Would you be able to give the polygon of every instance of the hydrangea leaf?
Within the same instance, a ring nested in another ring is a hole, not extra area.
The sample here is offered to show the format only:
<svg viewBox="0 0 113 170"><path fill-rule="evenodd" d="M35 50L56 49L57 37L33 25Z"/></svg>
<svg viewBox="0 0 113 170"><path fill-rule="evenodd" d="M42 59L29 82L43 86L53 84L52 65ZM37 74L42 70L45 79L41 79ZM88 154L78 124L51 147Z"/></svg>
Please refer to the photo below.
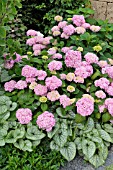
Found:
<svg viewBox="0 0 113 170"><path fill-rule="evenodd" d="M60 153L64 156L66 160L70 161L73 160L76 154L76 146L74 142L70 142L66 143L66 147L65 145L64 147L60 149Z"/></svg>

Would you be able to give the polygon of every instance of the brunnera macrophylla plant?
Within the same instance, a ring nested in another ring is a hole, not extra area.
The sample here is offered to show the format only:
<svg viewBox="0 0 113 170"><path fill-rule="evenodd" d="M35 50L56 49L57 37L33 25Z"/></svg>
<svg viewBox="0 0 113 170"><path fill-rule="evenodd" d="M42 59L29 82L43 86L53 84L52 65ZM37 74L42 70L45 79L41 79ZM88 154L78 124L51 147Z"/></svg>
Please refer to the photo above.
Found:
<svg viewBox="0 0 113 170"><path fill-rule="evenodd" d="M17 103L15 110L5 120L1 125L1 130L5 128L7 129L4 133L3 138L4 142L2 146L6 143L13 143L15 147L24 150L32 151L33 147L38 146L43 138L46 137L50 138L50 148L59 151L69 162L76 156L76 150L88 161L96 167L104 164L108 153L108 147L113 141L113 65L113 60L110 58L103 58L103 56L105 49L102 45L98 44L98 38L101 38L101 31L102 27L95 25L91 25L85 21L84 15L74 15L73 18L63 21L63 19L60 15L55 17L56 25L49 30L50 35L46 37L42 34L34 30L28 30L27 33L28 39L26 43L30 46L29 51L27 55L21 56L16 53L14 54L14 58L9 58L7 61L7 54L4 56L5 62L4 66L7 70L10 76L10 81L6 81L4 84L5 95L9 96L10 100Z"/></svg>

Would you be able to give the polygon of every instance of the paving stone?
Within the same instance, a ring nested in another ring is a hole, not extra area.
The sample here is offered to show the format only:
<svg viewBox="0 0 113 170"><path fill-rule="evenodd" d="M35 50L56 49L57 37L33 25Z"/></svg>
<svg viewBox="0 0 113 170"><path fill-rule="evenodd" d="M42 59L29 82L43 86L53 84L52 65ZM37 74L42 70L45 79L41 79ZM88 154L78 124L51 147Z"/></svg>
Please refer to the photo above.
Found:
<svg viewBox="0 0 113 170"><path fill-rule="evenodd" d="M108 3L107 6L107 15L106 19L108 19L110 23L113 23L113 3Z"/></svg>

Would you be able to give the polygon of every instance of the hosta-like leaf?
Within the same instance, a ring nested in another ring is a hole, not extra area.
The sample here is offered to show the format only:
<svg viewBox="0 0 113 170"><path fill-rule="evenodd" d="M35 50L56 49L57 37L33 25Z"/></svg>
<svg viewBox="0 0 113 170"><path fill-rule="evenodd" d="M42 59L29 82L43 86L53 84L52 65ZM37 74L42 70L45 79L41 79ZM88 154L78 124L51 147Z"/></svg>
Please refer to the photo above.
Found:
<svg viewBox="0 0 113 170"><path fill-rule="evenodd" d="M25 130L21 131L23 130L17 129L14 131L14 138L16 138L16 140L23 137L25 133Z"/></svg>
<svg viewBox="0 0 113 170"><path fill-rule="evenodd" d="M35 140L39 140L45 137L45 134L38 130L39 129L35 126L32 126L27 129L26 138L28 139Z"/></svg>
<svg viewBox="0 0 113 170"><path fill-rule="evenodd" d="M66 160L70 161L73 160L76 154L76 146L74 142L70 142L66 143L66 146L65 146L60 149L60 153L64 156Z"/></svg>
<svg viewBox="0 0 113 170"><path fill-rule="evenodd" d="M87 139L83 139L82 142L82 149L85 156L89 159L93 156L96 150L96 147L94 142L86 140Z"/></svg>
<svg viewBox="0 0 113 170"><path fill-rule="evenodd" d="M54 150L59 151L60 150L60 146L59 146L54 142L56 141L52 141L51 140L50 145L51 150Z"/></svg>
<svg viewBox="0 0 113 170"><path fill-rule="evenodd" d="M7 96L0 96L0 105L4 105L7 101L10 101L10 98Z"/></svg>
<svg viewBox="0 0 113 170"><path fill-rule="evenodd" d="M0 105L0 115L6 112L7 110L7 106L5 105Z"/></svg>
<svg viewBox="0 0 113 170"><path fill-rule="evenodd" d="M101 129L98 130L101 137L103 139L106 141L111 142L113 142L113 141L109 134L105 131Z"/></svg>
<svg viewBox="0 0 113 170"><path fill-rule="evenodd" d="M102 141L103 140L99 137L95 136L93 136L91 140L94 142L101 143Z"/></svg>
<svg viewBox="0 0 113 170"><path fill-rule="evenodd" d="M37 141L33 141L32 144L34 146L38 146L40 144L41 140L35 140Z"/></svg>
<svg viewBox="0 0 113 170"><path fill-rule="evenodd" d="M14 130L11 130L6 137L5 140L6 143L15 143L16 142L16 138L14 138Z"/></svg>
<svg viewBox="0 0 113 170"><path fill-rule="evenodd" d="M59 129L60 127L61 126L57 123L52 131L48 132L47 135L50 139L54 136Z"/></svg>
<svg viewBox="0 0 113 170"><path fill-rule="evenodd" d="M24 142L24 146L23 150L26 151L27 151L31 152L32 150L32 144L29 140L25 140Z"/></svg>
<svg viewBox="0 0 113 170"><path fill-rule="evenodd" d="M53 138L57 145L59 145L61 147L65 146L64 145L67 141L68 133L67 129L60 129L56 135L53 137L55 138Z"/></svg>
<svg viewBox="0 0 113 170"><path fill-rule="evenodd" d="M12 108L11 106L10 111L12 111L16 109L17 105L16 101L15 103L14 101L12 104Z"/></svg>
<svg viewBox="0 0 113 170"><path fill-rule="evenodd" d="M68 115L64 115L64 109L60 107L59 106L56 110L56 113L62 118L68 118L70 116Z"/></svg>
<svg viewBox="0 0 113 170"><path fill-rule="evenodd" d="M113 127L109 124L104 124L104 127L102 128L104 128L106 132L111 133L113 133Z"/></svg>
<svg viewBox="0 0 113 170"><path fill-rule="evenodd" d="M7 130L5 129L0 129L0 136L6 136L7 134Z"/></svg>
<svg viewBox="0 0 113 170"><path fill-rule="evenodd" d="M10 114L10 112L7 112L1 115L0 116L0 121L3 122L9 118Z"/></svg>
<svg viewBox="0 0 113 170"><path fill-rule="evenodd" d="M4 146L5 144L5 140L4 139L0 139L0 146Z"/></svg>
<svg viewBox="0 0 113 170"><path fill-rule="evenodd" d="M104 162L103 158L96 154L97 155L95 155L89 159L89 161L93 166L94 164L95 168L97 168L105 163L105 160Z"/></svg>
<svg viewBox="0 0 113 170"><path fill-rule="evenodd" d="M88 118L88 120L84 129L84 133L88 133L88 132L92 131L92 130L94 127L94 122L92 118Z"/></svg>

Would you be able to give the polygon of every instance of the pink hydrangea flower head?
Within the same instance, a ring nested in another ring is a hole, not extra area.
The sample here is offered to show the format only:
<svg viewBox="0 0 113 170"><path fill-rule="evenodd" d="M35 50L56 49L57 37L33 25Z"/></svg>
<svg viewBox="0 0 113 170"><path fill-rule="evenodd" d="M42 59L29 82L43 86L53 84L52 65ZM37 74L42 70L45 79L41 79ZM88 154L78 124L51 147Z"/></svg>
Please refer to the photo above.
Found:
<svg viewBox="0 0 113 170"><path fill-rule="evenodd" d="M109 77L113 79L113 66L109 66L111 67L106 67L106 73L107 73Z"/></svg>
<svg viewBox="0 0 113 170"><path fill-rule="evenodd" d="M74 80L75 76L75 74L70 72L70 74L69 72L66 76L66 80L71 82L72 81Z"/></svg>
<svg viewBox="0 0 113 170"><path fill-rule="evenodd" d="M41 53L41 51L39 50L35 50L33 54L36 56L40 55Z"/></svg>
<svg viewBox="0 0 113 170"><path fill-rule="evenodd" d="M81 52L79 51L70 50L66 52L65 59L65 63L67 67L71 67L74 68L79 67L81 63L81 57L82 59L81 54Z"/></svg>
<svg viewBox="0 0 113 170"><path fill-rule="evenodd" d="M55 37L61 34L61 32L59 31L54 31L53 34L54 38Z"/></svg>
<svg viewBox="0 0 113 170"><path fill-rule="evenodd" d="M90 64L94 63L98 63L99 58L94 54L89 52L88 52L84 57L87 63L88 62Z"/></svg>
<svg viewBox="0 0 113 170"><path fill-rule="evenodd" d="M84 81L84 78L83 78L79 76L75 76L74 81L76 83L82 83L83 85Z"/></svg>
<svg viewBox="0 0 113 170"><path fill-rule="evenodd" d="M81 77L85 79L86 78L92 75L93 73L93 67L90 65L86 66L81 66L77 68L76 67L75 74L75 75Z"/></svg>
<svg viewBox="0 0 113 170"><path fill-rule="evenodd" d="M101 60L97 63L101 68L107 67L105 66L109 66L108 65L107 61Z"/></svg>
<svg viewBox="0 0 113 170"><path fill-rule="evenodd" d="M47 75L47 73L46 72L42 70L38 70L37 72L38 80L44 80Z"/></svg>
<svg viewBox="0 0 113 170"><path fill-rule="evenodd" d="M39 84L36 86L35 85L34 91L36 95L42 96L46 95L47 91L47 87L43 85Z"/></svg>
<svg viewBox="0 0 113 170"><path fill-rule="evenodd" d="M19 80L15 85L16 90L17 89L21 89L19 90L26 88L27 88L27 82L22 80Z"/></svg>
<svg viewBox="0 0 113 170"><path fill-rule="evenodd" d="M47 93L47 98L51 101L53 102L54 101L58 100L60 97L60 95L57 90L53 90L53 91Z"/></svg>
<svg viewBox="0 0 113 170"><path fill-rule="evenodd" d="M33 51L40 50L40 51L46 47L45 45L40 44L37 44L33 45Z"/></svg>
<svg viewBox="0 0 113 170"><path fill-rule="evenodd" d="M62 86L62 81L58 78L55 76L51 76L53 77L47 77L45 81L45 83L48 88L48 89L53 90L57 89L57 88Z"/></svg>
<svg viewBox="0 0 113 170"><path fill-rule="evenodd" d="M91 27L90 25L90 29L92 32L96 32L100 31L101 27L99 26L92 25Z"/></svg>
<svg viewBox="0 0 113 170"><path fill-rule="evenodd" d="M35 38L31 38L27 40L26 43L27 45L32 46L35 44L36 44L36 39Z"/></svg>
<svg viewBox="0 0 113 170"><path fill-rule="evenodd" d="M109 104L108 107L108 112L109 112L112 117L113 115L113 105L111 104Z"/></svg>
<svg viewBox="0 0 113 170"><path fill-rule="evenodd" d="M107 98L105 101L105 106L107 109L109 104L113 105L113 98Z"/></svg>
<svg viewBox="0 0 113 170"><path fill-rule="evenodd" d="M100 105L98 106L100 114L101 112L102 114L105 108L106 108L104 104L102 105Z"/></svg>
<svg viewBox="0 0 113 170"><path fill-rule="evenodd" d="M54 60L52 61L48 64L48 67L50 71L59 70L62 68L62 62Z"/></svg>
<svg viewBox="0 0 113 170"><path fill-rule="evenodd" d="M50 44L50 40L54 38L50 36L47 37L43 38L43 42L42 43L43 45L47 45Z"/></svg>
<svg viewBox="0 0 113 170"><path fill-rule="evenodd" d="M52 58L55 59L61 59L62 57L63 56L59 53L57 53L53 55Z"/></svg>
<svg viewBox="0 0 113 170"><path fill-rule="evenodd" d="M71 25L68 25L64 27L63 28L63 33L67 35L68 36L72 35L75 31L75 27L74 26L70 24Z"/></svg>
<svg viewBox="0 0 113 170"><path fill-rule="evenodd" d="M22 109L18 109L16 112L16 117L21 124L28 124L32 119L32 113L30 109L28 108L20 108Z"/></svg>
<svg viewBox="0 0 113 170"><path fill-rule="evenodd" d="M36 36L37 35L37 31L31 29L27 31L27 36Z"/></svg>
<svg viewBox="0 0 113 170"><path fill-rule="evenodd" d="M66 53L73 48L70 47L64 47L60 50L64 53Z"/></svg>
<svg viewBox="0 0 113 170"><path fill-rule="evenodd" d="M99 98L103 99L106 98L106 94L101 90L99 90L95 92L95 95Z"/></svg>
<svg viewBox="0 0 113 170"><path fill-rule="evenodd" d="M15 58L14 62L20 62L22 60L22 56L17 53L13 53L16 55L16 60Z"/></svg>
<svg viewBox="0 0 113 170"><path fill-rule="evenodd" d="M26 77L26 81L27 83L31 83L36 81L36 78L28 77Z"/></svg>
<svg viewBox="0 0 113 170"><path fill-rule="evenodd" d="M22 76L27 77L32 77L32 78L37 76L38 74L38 73L36 68L28 65L25 65L22 69L22 74L21 72Z"/></svg>
<svg viewBox="0 0 113 170"><path fill-rule="evenodd" d="M13 62L10 60L5 60L4 65L4 66L6 69L10 69L14 66L14 62Z"/></svg>
<svg viewBox="0 0 113 170"><path fill-rule="evenodd" d="M83 27L76 27L75 30L76 33L79 34L84 34L86 31L87 30Z"/></svg>
<svg viewBox="0 0 113 170"><path fill-rule="evenodd" d="M57 49L54 47L51 48L50 47L48 51L47 51L49 55L53 55L56 54Z"/></svg>
<svg viewBox="0 0 113 170"><path fill-rule="evenodd" d="M66 74L63 73L61 74L60 75L61 80L65 80L66 78Z"/></svg>
<svg viewBox="0 0 113 170"><path fill-rule="evenodd" d="M76 102L77 109L77 113L78 113L83 116L87 116L92 114L94 110L94 102L89 98L84 97L80 99Z"/></svg>
<svg viewBox="0 0 113 170"><path fill-rule="evenodd" d="M58 25L59 29L60 29L64 28L67 24L67 21L62 21L58 23Z"/></svg>
<svg viewBox="0 0 113 170"><path fill-rule="evenodd" d="M90 24L88 23L83 23L85 24L80 25L86 29L89 29L90 28Z"/></svg>
<svg viewBox="0 0 113 170"><path fill-rule="evenodd" d="M65 107L71 105L71 101L69 97L65 95L61 95L60 98L60 104L64 107L62 108L67 108Z"/></svg>
<svg viewBox="0 0 113 170"><path fill-rule="evenodd" d="M113 96L113 86L108 86L108 89L107 87L106 92L109 94L107 95Z"/></svg>
<svg viewBox="0 0 113 170"><path fill-rule="evenodd" d="M67 35L63 32L61 35L61 38L68 39L69 39L69 36Z"/></svg>
<svg viewBox="0 0 113 170"><path fill-rule="evenodd" d="M36 43L42 44L44 39L43 37L39 36L35 36L34 38Z"/></svg>
<svg viewBox="0 0 113 170"><path fill-rule="evenodd" d="M5 91L7 91L11 92L15 89L16 81L12 80L10 81L5 83L4 85Z"/></svg>
<svg viewBox="0 0 113 170"><path fill-rule="evenodd" d="M94 82L94 83L96 87L100 87L102 89L106 90L108 87L110 83L110 81L106 78L101 78L97 80Z"/></svg>
<svg viewBox="0 0 113 170"><path fill-rule="evenodd" d="M63 19L63 17L58 15L54 17L54 20L58 22L62 21Z"/></svg>
<svg viewBox="0 0 113 170"><path fill-rule="evenodd" d="M51 131L54 126L55 126L55 122L56 122L53 114L47 111L45 111L45 112L38 116L37 121L36 122L39 127L40 128L47 131L47 132Z"/></svg>
<svg viewBox="0 0 113 170"><path fill-rule="evenodd" d="M75 25L79 27L80 26L81 26L85 23L85 19L83 15L74 15L72 19L72 20Z"/></svg>
<svg viewBox="0 0 113 170"><path fill-rule="evenodd" d="M56 31L60 31L59 27L57 26L53 26L51 30L52 32Z"/></svg>

